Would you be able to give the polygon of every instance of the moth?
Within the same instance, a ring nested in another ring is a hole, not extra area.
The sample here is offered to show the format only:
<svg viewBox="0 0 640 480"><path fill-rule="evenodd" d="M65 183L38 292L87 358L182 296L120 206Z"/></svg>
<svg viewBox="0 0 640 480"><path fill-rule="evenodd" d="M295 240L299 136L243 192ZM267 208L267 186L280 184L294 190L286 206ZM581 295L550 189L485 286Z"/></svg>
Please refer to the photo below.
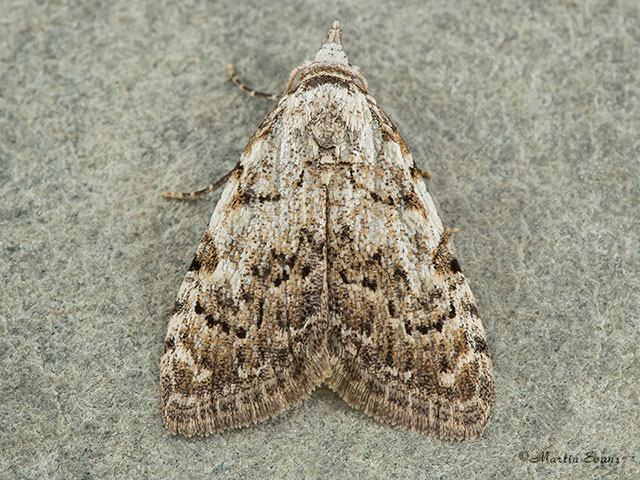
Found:
<svg viewBox="0 0 640 480"><path fill-rule="evenodd" d="M304 400L317 387L325 383L351 405L380 420L408 429L449 439L479 438L489 419L494 397L492 363L475 301L420 172L398 130L368 92L367 82L343 53L341 24L335 21L315 59L294 69L278 102L249 141L235 169L209 188L193 194L166 195L182 198L213 190L226 181L226 185L178 294L165 341L160 382L164 422L171 433L206 435L264 420Z"/></svg>

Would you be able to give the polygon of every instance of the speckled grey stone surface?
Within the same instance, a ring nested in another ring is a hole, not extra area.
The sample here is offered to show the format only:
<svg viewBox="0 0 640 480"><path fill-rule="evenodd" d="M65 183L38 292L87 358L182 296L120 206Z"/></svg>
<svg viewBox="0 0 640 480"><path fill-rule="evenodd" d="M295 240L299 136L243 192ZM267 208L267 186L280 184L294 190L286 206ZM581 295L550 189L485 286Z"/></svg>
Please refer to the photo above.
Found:
<svg viewBox="0 0 640 480"><path fill-rule="evenodd" d="M104 2L94 5L64 0L56 2L8 1L0 2L0 447L0 478L445 478L640 478L639 372L640 252L640 10L634 1L364 2L285 2L277 6L260 2ZM250 99L226 80L226 63L234 62L241 77L255 87L278 92L295 66L314 55L334 19L343 22L345 51L369 81L370 91L395 122L420 166L434 173L428 185L445 224L461 228L453 242L477 298L493 355L497 389L494 413L482 440L451 444L370 420L324 387L303 404L259 425L202 439L171 438L162 426L158 388L159 358L174 298L220 192L195 202L170 202L159 197L163 189L199 189L231 168L272 104ZM589 452L613 458L613 464L586 463Z"/></svg>

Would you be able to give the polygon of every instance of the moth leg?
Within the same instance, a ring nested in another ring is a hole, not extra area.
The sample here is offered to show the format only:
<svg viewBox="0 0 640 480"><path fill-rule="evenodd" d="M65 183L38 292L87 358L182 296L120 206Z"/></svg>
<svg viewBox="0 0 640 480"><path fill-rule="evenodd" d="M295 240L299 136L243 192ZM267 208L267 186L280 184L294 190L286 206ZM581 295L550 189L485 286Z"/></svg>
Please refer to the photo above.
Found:
<svg viewBox="0 0 640 480"><path fill-rule="evenodd" d="M218 180L209 186L201 190L186 193L172 192L163 192L163 197L173 199L193 199L205 194L209 193L214 191L226 182L231 176L235 170L235 168Z"/></svg>
<svg viewBox="0 0 640 480"><path fill-rule="evenodd" d="M234 65L230 63L227 67L230 80L240 89L252 97L258 97L265 98L271 100L279 100L280 96L273 94L257 91L248 87L236 76Z"/></svg>
<svg viewBox="0 0 640 480"><path fill-rule="evenodd" d="M457 227L447 227L449 228L445 228L445 233L448 237L450 235L459 233L459 228Z"/></svg>
<svg viewBox="0 0 640 480"><path fill-rule="evenodd" d="M427 179L431 179L432 178L432 174L429 171L421 169L417 167L419 174L423 177Z"/></svg>

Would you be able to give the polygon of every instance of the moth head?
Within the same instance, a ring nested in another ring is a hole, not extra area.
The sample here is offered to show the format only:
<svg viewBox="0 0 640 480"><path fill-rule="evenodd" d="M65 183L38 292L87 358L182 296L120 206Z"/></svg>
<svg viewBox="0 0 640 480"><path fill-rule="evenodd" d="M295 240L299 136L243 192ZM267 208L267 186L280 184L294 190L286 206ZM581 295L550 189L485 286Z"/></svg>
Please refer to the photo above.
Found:
<svg viewBox="0 0 640 480"><path fill-rule="evenodd" d="M317 53L312 62L307 62L293 70L285 87L285 94L294 91L296 87L294 84L296 77L299 73L302 80L308 80L314 76L324 75L328 74L347 81L358 80L363 91L367 92L367 82L359 73L357 67L349 64L347 57L342 48L342 31L339 21L334 21L321 48Z"/></svg>
<svg viewBox="0 0 640 480"><path fill-rule="evenodd" d="M347 57L342 48L342 30L339 21L336 20L329 31L321 49L317 53L314 59L314 63L325 63L348 66L348 62Z"/></svg>

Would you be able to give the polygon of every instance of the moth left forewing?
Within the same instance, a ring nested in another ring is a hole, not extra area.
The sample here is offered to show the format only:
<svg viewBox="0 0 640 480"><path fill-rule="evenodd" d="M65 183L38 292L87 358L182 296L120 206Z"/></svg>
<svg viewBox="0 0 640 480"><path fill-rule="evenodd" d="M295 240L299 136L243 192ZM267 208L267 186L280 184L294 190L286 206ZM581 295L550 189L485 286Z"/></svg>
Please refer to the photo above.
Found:
<svg viewBox="0 0 640 480"><path fill-rule="evenodd" d="M328 366L324 346L325 276L323 191L303 176L302 161L291 157L293 150L286 129L279 120L282 109L277 107L267 118L249 143L238 165L223 192L180 290L168 331L161 366L161 390L165 423L172 433L205 435L259 421L276 414L305 398L321 381Z"/></svg>
<svg viewBox="0 0 640 480"><path fill-rule="evenodd" d="M393 125L375 103L371 101L372 133L379 150L370 160L362 157L349 176L336 179L330 194L331 215L347 221L328 223L328 276L331 330L336 367L328 383L353 405L376 417L410 429L452 439L479 437L488 419L493 398L493 377L484 331L475 306L475 300L462 273L431 198L406 146ZM358 181L359 176L363 179L376 179L374 184Z"/></svg>

